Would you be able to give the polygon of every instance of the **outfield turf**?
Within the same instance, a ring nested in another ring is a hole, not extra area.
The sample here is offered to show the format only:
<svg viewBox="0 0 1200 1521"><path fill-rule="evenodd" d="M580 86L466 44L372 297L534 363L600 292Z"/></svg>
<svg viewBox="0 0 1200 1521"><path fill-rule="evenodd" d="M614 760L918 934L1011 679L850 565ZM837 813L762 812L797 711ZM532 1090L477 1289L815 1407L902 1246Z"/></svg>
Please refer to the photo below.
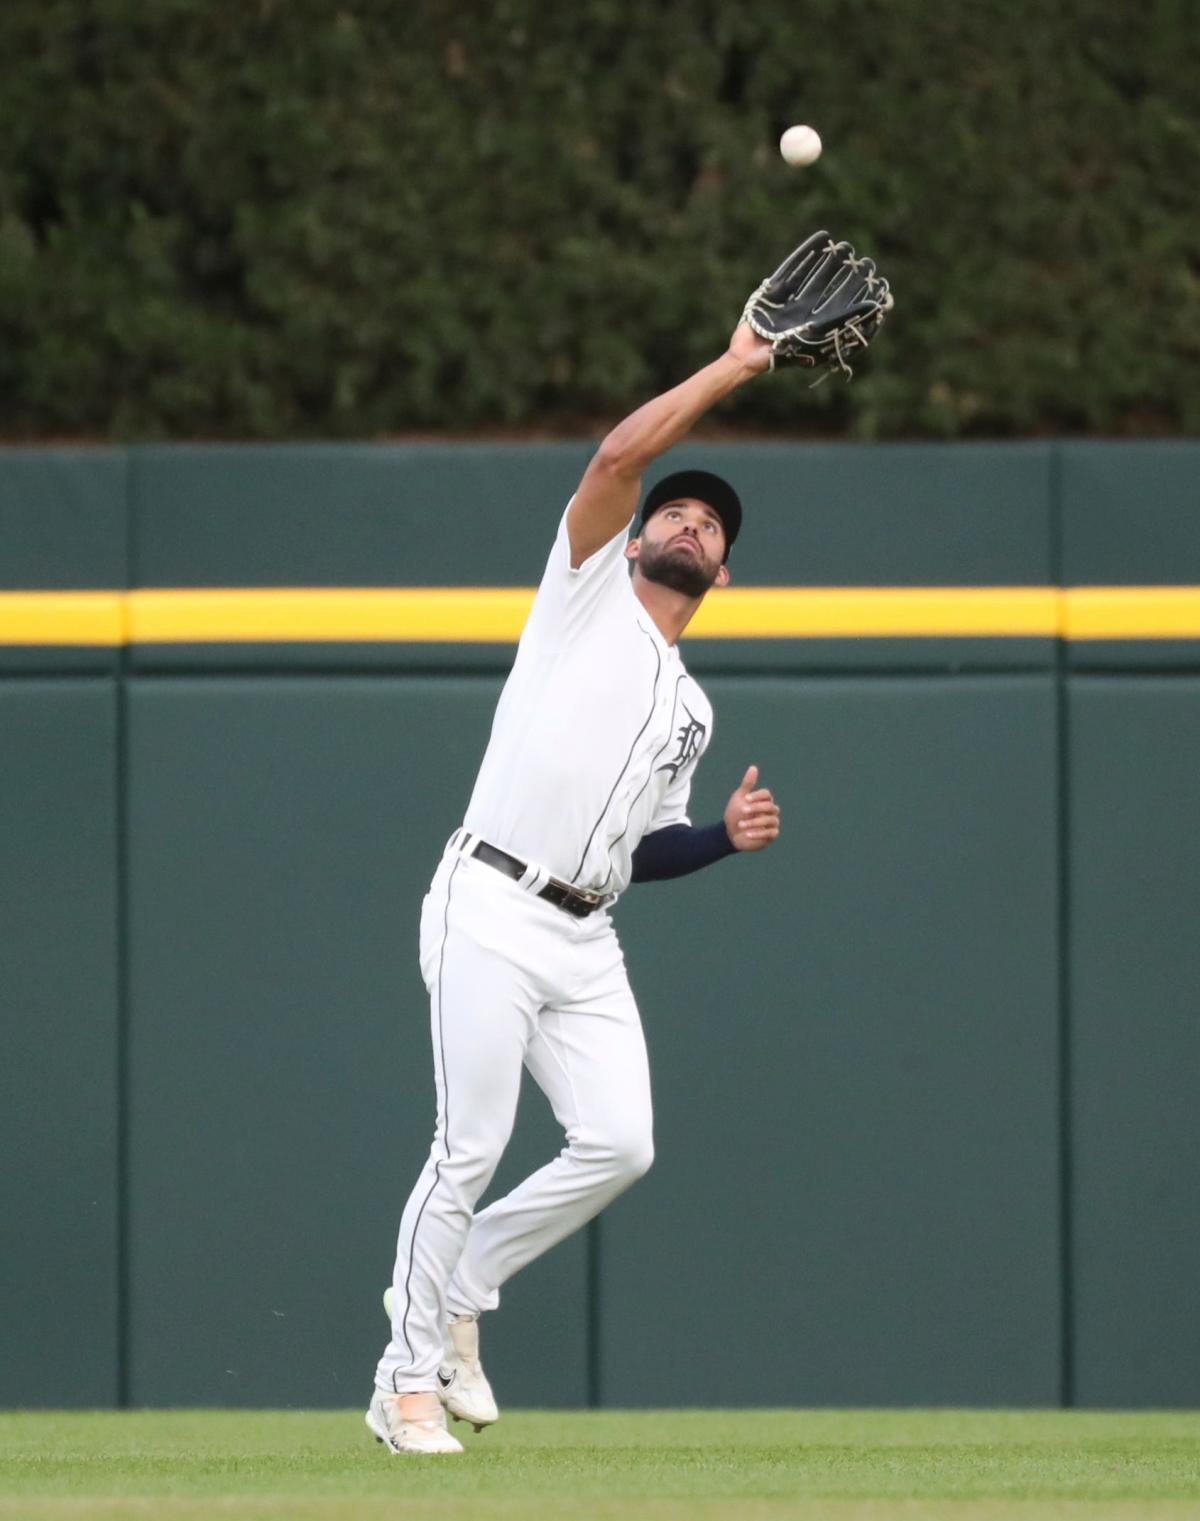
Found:
<svg viewBox="0 0 1200 1521"><path fill-rule="evenodd" d="M534 1521L599 1521L643 1517L656 1521L776 1521L786 1518L879 1521L886 1517L1035 1521L1056 1517L1200 1519L1200 1413L854 1411L511 1412L490 1432L465 1435L466 1456L446 1459L393 1457L371 1439L358 1412L29 1412L0 1414L0 1517L36 1521L130 1518L331 1521L530 1518Z"/></svg>

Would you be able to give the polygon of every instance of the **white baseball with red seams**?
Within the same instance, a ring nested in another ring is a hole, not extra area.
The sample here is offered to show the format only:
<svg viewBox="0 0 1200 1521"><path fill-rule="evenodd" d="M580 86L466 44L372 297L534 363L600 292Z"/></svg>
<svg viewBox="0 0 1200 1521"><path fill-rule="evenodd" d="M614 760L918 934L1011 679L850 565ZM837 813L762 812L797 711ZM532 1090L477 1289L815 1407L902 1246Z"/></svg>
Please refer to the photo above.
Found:
<svg viewBox="0 0 1200 1521"><path fill-rule="evenodd" d="M815 162L822 152L822 142L820 136L812 127L805 125L795 125L785 130L780 139L780 152L786 163L795 167L805 167Z"/></svg>
<svg viewBox="0 0 1200 1521"><path fill-rule="evenodd" d="M437 1101L435 1141L401 1220L392 1289L392 1336L375 1373L378 1387L400 1394L434 1390L448 1316L492 1309L507 1278L586 1222L647 1169L653 1154L649 1074L641 1023L607 908L577 919L535 894L551 877L612 899L629 884L632 853L645 832L688 821L687 804L694 768L712 736L712 706L632 590L625 553L627 527L574 570L564 515L496 715L462 830L452 836L423 905L420 938L421 971L430 995ZM558 1157L478 1215L473 1213L512 1132L523 1065L547 1095L568 1142ZM518 882L468 853L478 838L529 865Z"/></svg>

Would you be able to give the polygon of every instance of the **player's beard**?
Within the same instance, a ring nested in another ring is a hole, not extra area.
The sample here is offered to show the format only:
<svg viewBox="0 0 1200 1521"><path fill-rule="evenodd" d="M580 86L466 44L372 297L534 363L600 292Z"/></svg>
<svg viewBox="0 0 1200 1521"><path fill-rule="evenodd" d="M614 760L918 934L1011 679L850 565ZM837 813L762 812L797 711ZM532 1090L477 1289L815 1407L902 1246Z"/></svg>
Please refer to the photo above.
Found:
<svg viewBox="0 0 1200 1521"><path fill-rule="evenodd" d="M643 540L637 561L638 568L643 577L694 598L702 597L713 585L720 569L720 565L712 565L704 558L702 550L694 554L668 543L660 547L651 546Z"/></svg>

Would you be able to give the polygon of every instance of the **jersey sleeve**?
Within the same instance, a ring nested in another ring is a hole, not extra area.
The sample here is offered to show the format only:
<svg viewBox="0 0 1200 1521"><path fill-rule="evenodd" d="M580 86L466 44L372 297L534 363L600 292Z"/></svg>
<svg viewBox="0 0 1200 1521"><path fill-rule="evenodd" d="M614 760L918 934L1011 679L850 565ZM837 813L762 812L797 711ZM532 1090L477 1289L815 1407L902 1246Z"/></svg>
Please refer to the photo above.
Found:
<svg viewBox="0 0 1200 1521"><path fill-rule="evenodd" d="M595 612L616 596L628 596L629 566L625 554L629 524L576 568L572 568L567 519L570 502L563 514L535 599L529 622L545 631L555 624L568 637L586 626Z"/></svg>

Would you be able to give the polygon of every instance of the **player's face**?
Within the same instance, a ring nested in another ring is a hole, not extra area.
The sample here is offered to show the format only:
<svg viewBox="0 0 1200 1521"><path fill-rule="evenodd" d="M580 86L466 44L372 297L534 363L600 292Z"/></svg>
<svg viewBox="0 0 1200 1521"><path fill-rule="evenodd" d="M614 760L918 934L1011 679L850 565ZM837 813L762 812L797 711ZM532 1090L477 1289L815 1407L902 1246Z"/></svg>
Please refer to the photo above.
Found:
<svg viewBox="0 0 1200 1521"><path fill-rule="evenodd" d="M645 578L695 597L703 596L724 575L725 535L721 519L710 506L693 499L684 499L675 503L668 503L652 515L641 531L636 559L638 570Z"/></svg>

